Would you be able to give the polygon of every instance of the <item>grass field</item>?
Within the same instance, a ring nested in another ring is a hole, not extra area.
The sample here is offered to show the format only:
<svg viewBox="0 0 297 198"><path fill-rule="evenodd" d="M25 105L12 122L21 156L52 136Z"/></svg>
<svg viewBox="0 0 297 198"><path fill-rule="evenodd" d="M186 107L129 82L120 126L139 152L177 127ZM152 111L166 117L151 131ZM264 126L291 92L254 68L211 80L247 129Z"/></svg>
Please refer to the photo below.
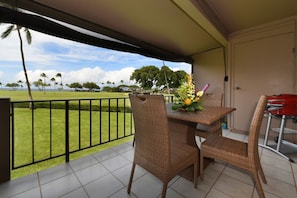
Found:
<svg viewBox="0 0 297 198"><path fill-rule="evenodd" d="M46 92L36 91L32 91L33 100L38 100L59 99L70 99L81 98L79 99L88 98L111 98L124 97L128 97L128 93L112 92L83 92L63 91L53 91ZM0 88L0 97L3 98L11 98L12 101L18 101L29 100L29 98L27 90L16 90L12 91L2 90Z"/></svg>
<svg viewBox="0 0 297 198"><path fill-rule="evenodd" d="M64 152L65 148L64 144L65 140L65 124L64 117L65 111L62 109L54 109L52 113L54 118L51 137L52 139L52 149L49 149L50 139L49 124L48 120L43 119L48 117L49 111L47 108L38 108L33 111L37 119L34 125L34 154L35 161L49 156L51 152L54 156ZM32 160L32 137L31 112L29 108L15 108L15 115L15 164L20 165L29 161ZM122 121L123 117L122 113L115 115L115 112L108 115L108 111L101 114L103 122L99 123L99 112L97 111L92 112L92 130L95 131L90 138L89 131L90 128L89 123L88 110L80 116L82 116L81 129L82 133L81 140L81 146L86 147L91 144L95 144L100 139L99 135L98 126L101 124L102 131L108 131L108 127L111 127L111 139L115 138L116 125L110 126L105 123L108 123L107 118L114 122L116 118ZM45 92L33 91L33 100L53 100L95 98L117 98L128 97L128 93L92 92L69 92L65 91ZM65 157L61 157L56 159L50 160L23 168L17 169L12 171L12 179L33 173L65 162ZM78 133L77 110L70 110L70 140L71 138L70 150L76 150L78 147ZM98 146L75 153L71 155L71 160L102 150L106 149L118 144L132 140L134 136L131 136L120 140ZM21 101L28 100L28 94L26 90L8 91L0 90L0 98L9 98L13 101ZM102 141L104 142L108 139L107 134L102 134ZM123 126L117 126L119 133L123 133ZM129 128L132 126L128 125L125 127ZM129 115L127 119L130 119Z"/></svg>

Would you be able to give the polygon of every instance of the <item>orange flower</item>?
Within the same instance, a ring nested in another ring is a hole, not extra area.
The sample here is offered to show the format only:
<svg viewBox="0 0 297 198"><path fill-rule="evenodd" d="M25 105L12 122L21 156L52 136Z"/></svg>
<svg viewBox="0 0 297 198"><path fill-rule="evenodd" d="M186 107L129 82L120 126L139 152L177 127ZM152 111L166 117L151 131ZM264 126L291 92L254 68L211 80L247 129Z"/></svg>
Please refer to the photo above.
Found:
<svg viewBox="0 0 297 198"><path fill-rule="evenodd" d="M187 98L184 100L185 105L191 105L192 102L191 99Z"/></svg>

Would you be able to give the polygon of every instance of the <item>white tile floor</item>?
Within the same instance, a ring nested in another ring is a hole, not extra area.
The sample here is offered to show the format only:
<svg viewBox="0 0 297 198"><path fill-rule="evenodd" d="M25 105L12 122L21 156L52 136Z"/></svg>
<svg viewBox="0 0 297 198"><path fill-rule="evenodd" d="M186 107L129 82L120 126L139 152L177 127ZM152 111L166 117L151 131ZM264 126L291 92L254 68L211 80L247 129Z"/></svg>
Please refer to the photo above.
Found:
<svg viewBox="0 0 297 198"><path fill-rule="evenodd" d="M140 167L137 167L135 172L131 195L128 195L126 191L133 158L133 150L132 143L129 142L105 151L98 153L72 161L68 164L63 164L53 168L46 170L21 178L0 184L0 198L10 197L15 198L54 198L58 197L69 198L81 198L130 197L149 198L160 197L162 186L160 181ZM178 176L170 182L167 192L167 197L174 198L190 197L225 198L231 197L250 198L257 198L258 195L250 176L243 171L228 165L216 161L206 168L204 180L198 180L198 189L194 188L191 182ZM276 154L266 149L260 148L261 161L268 184L262 184L265 192L266 197L277 198L275 197L293 198L297 197L296 185L297 179L297 163L292 163ZM241 135L232 133L228 131L224 131L224 135L230 137L246 141L248 137ZM297 162L297 154L290 156Z"/></svg>

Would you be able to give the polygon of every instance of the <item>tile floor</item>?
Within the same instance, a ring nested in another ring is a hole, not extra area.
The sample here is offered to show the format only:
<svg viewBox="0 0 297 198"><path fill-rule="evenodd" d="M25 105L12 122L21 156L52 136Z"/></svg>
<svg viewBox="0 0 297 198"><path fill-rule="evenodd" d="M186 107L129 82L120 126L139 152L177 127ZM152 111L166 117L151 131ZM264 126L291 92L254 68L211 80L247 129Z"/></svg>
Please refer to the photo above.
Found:
<svg viewBox="0 0 297 198"><path fill-rule="evenodd" d="M129 142L101 152L72 161L68 164L64 164L24 177L4 183L0 184L0 197L3 198L9 197L14 198L54 198L58 197L67 198L103 198L107 197L114 198L130 197L149 198L160 197L162 186L160 181L140 167L137 167L134 177L134 182L132 186L132 192L129 196L126 191L133 157L133 150L132 143ZM174 198L190 197L225 198L233 197L248 198L257 198L258 195L250 176L243 171L220 162L215 162L206 168L204 180L198 180L198 189L194 188L192 183L178 176L173 179L170 183L167 192L167 197ZM279 197L290 198L297 198L296 186L297 180L297 163L292 163L276 154L266 149L260 148L261 161L268 184L262 184L267 198L275 198ZM246 141L247 137L243 135L233 133L225 130L223 135L233 138ZM290 156L297 162L297 154Z"/></svg>

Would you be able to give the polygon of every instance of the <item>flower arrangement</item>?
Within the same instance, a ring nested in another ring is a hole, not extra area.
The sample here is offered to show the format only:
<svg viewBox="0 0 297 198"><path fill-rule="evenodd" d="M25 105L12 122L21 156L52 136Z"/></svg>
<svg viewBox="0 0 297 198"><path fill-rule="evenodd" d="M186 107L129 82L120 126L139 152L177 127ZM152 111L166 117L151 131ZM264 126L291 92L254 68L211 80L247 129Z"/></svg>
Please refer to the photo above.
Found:
<svg viewBox="0 0 297 198"><path fill-rule="evenodd" d="M209 86L209 84L206 84L204 88L200 91L197 90L193 81L192 76L188 74L185 80L175 93L176 99L177 97L177 102L174 103L172 107L173 110L186 111L192 111L203 110L202 103L202 99L203 95Z"/></svg>

